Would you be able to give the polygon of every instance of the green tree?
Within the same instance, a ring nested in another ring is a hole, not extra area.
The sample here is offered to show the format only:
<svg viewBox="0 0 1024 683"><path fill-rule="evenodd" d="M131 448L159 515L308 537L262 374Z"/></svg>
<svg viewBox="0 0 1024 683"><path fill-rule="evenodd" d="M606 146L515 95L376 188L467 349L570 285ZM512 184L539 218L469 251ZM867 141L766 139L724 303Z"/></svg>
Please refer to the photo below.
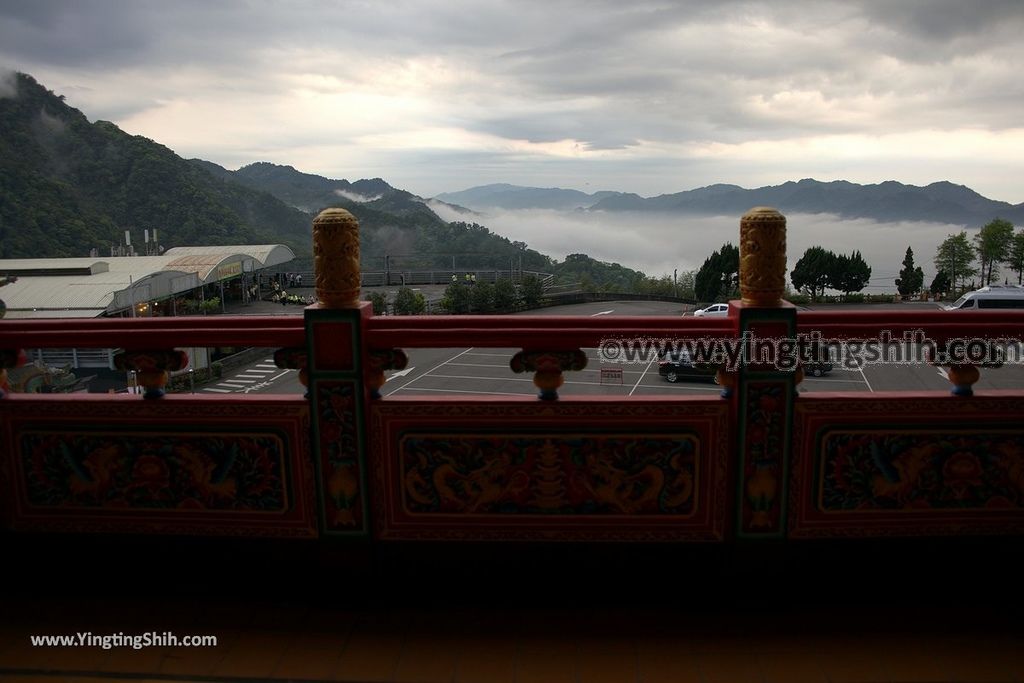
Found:
<svg viewBox="0 0 1024 683"><path fill-rule="evenodd" d="M375 292L370 293L369 298L375 315L387 315L387 292Z"/></svg>
<svg viewBox="0 0 1024 683"><path fill-rule="evenodd" d="M830 284L831 274L835 269L836 255L819 246L815 246L807 249L804 254L797 262L790 274L792 283L797 290L808 292L812 300L816 300L818 296L823 295L826 287Z"/></svg>
<svg viewBox="0 0 1024 683"><path fill-rule="evenodd" d="M945 272L949 276L952 290L962 289L966 278L978 275L978 270L973 266L974 260L974 251L969 242L965 230L956 235L949 235L938 248L934 261L937 270Z"/></svg>
<svg viewBox="0 0 1024 683"><path fill-rule="evenodd" d="M544 295L543 285L537 276L529 275L524 277L521 283L521 292L523 303L527 308L536 308L540 303Z"/></svg>
<svg viewBox="0 0 1024 683"><path fill-rule="evenodd" d="M514 310L518 302L518 294L514 285L509 279L498 279L494 286L494 307L497 312L509 312Z"/></svg>
<svg viewBox="0 0 1024 683"><path fill-rule="evenodd" d="M699 301L715 302L735 296L738 287L739 269L739 249L727 242L721 249L714 252L705 261L696 274L694 280L694 289L696 297Z"/></svg>
<svg viewBox="0 0 1024 683"><path fill-rule="evenodd" d="M470 296L471 308L474 313L483 314L489 314L494 312L494 286L486 282L480 282L470 287L471 291Z"/></svg>
<svg viewBox="0 0 1024 683"><path fill-rule="evenodd" d="M920 266L915 267L912 248L908 246L903 263L903 267L895 283L900 294L905 297L915 295L921 291L924 283L924 273Z"/></svg>
<svg viewBox="0 0 1024 683"><path fill-rule="evenodd" d="M675 284L674 295L684 299L695 299L695 286L696 270L692 270L679 273Z"/></svg>
<svg viewBox="0 0 1024 683"><path fill-rule="evenodd" d="M929 288L934 298L938 299L943 298L949 293L951 286L951 282L949 276L942 270L938 271Z"/></svg>
<svg viewBox="0 0 1024 683"><path fill-rule="evenodd" d="M444 311L450 314L465 314L470 312L471 305L470 292L470 286L459 283L451 283L446 289L440 305Z"/></svg>
<svg viewBox="0 0 1024 683"><path fill-rule="evenodd" d="M403 287L398 290L395 296L393 307L396 315L415 315L422 314L425 310L425 298L420 294L407 287Z"/></svg>
<svg viewBox="0 0 1024 683"><path fill-rule="evenodd" d="M1012 271L1018 272L1018 284L1024 284L1024 229L1014 235L1010 248L1007 263Z"/></svg>
<svg viewBox="0 0 1024 683"><path fill-rule="evenodd" d="M975 245L981 265L981 278L983 285L991 284L998 271L999 264L1009 260L1011 247L1013 240L1013 225L1008 221L997 218L981 228L975 238Z"/></svg>
<svg viewBox="0 0 1024 683"><path fill-rule="evenodd" d="M827 279L827 287L843 292L844 296L863 290L870 280L871 268L863 259L859 251L855 251L849 256L843 255L833 256L833 264Z"/></svg>

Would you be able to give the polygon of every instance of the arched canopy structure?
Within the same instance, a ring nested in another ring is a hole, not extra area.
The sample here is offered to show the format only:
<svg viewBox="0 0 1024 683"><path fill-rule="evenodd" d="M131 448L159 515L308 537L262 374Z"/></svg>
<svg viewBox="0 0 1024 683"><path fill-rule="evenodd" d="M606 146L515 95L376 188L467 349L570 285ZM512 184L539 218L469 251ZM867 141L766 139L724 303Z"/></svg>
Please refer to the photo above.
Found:
<svg viewBox="0 0 1024 683"><path fill-rule="evenodd" d="M203 286L234 278L288 262L296 257L287 245L268 245L240 245L173 248L158 256L136 256L81 258L0 260L0 274L17 278L0 291L6 304L8 318L49 317L96 317L130 309L139 303L169 298Z"/></svg>

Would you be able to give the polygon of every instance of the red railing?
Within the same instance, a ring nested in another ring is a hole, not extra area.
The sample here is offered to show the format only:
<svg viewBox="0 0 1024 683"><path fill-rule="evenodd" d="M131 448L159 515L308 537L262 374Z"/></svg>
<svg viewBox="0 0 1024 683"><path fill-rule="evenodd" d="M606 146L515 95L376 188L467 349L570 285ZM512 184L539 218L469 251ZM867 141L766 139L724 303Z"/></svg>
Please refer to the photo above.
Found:
<svg viewBox="0 0 1024 683"><path fill-rule="evenodd" d="M728 318L706 319L699 318L602 316L598 317L556 316L419 316L415 317L373 317L367 325L366 340L371 348L411 347L432 348L471 346L489 347L540 348L548 350L559 350L596 347L603 339L690 338L730 338L736 336L736 323Z"/></svg>
<svg viewBox="0 0 1024 683"><path fill-rule="evenodd" d="M583 350L607 340L739 339L741 332L773 337L819 333L824 340L902 341L907 332L939 344L954 339L1024 338L1024 311L799 311L779 299L785 279L784 218L759 208L741 220L741 283L748 287L726 318L523 316L373 317L358 297L358 238L353 217L330 209L314 221L315 254L337 261L316 284L322 305L307 307L304 316L227 316L85 320L7 320L0 322L0 349L9 368L16 349L75 347L123 348L119 363L136 371L151 400L129 396L14 396L0 401L0 507L10 528L26 530L145 531L164 533L372 537L377 539L722 541L736 539L1015 533L1024 531L1024 389L971 393L979 371L972 365L950 365L951 391L906 391L875 394L797 393L798 374L763 364L718 372L724 396L558 396L564 373L584 366ZM516 372L533 372L540 398L459 395L377 399L387 369L402 369L408 360L398 349L471 346L523 350L508 360ZM276 362L301 371L309 400L296 396L159 396L167 372L182 369L179 347L266 347L283 349Z"/></svg>
<svg viewBox="0 0 1024 683"><path fill-rule="evenodd" d="M603 316L599 317L555 316L489 316L404 316L372 317L367 321L364 340L368 348L438 348L467 346L559 350L594 348L605 339L736 339L739 325L735 317L705 318ZM305 322L300 316L184 316L153 318L5 320L0 324L0 348L100 348L153 349L176 347L304 347L306 342ZM1024 339L1024 312L978 312L863 310L855 311L800 311L796 317L798 334L820 333L825 340L878 340L884 330L896 341L905 333L919 333L938 344L953 338Z"/></svg>
<svg viewBox="0 0 1024 683"><path fill-rule="evenodd" d="M883 329L898 339L905 333L911 333L921 330L928 339L938 342L956 338L1011 338L1024 339L1024 312L1000 311L930 311L859 310L855 311L800 311L797 316L797 328L800 333L820 332L823 338L834 339L878 339Z"/></svg>
<svg viewBox="0 0 1024 683"><path fill-rule="evenodd" d="M180 317L91 319L3 320L0 324L0 348L102 348L155 349L179 347L204 347L227 346L272 347L301 346L306 342L303 318L295 316L261 317L253 316L184 316Z"/></svg>

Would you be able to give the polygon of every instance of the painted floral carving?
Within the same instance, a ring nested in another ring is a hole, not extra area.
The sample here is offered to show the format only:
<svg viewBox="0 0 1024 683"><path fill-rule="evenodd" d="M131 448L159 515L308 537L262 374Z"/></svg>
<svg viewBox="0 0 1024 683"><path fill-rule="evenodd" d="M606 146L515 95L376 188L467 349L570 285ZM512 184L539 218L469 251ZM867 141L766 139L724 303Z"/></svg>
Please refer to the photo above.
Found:
<svg viewBox="0 0 1024 683"><path fill-rule="evenodd" d="M949 510L969 508L1024 507L1024 442L1020 435L1000 434L993 429L983 433L941 433L901 432L883 433L841 432L828 434L823 441L820 465L820 508L825 511L916 510Z"/></svg>
<svg viewBox="0 0 1024 683"><path fill-rule="evenodd" d="M698 443L693 436L596 436L580 437L544 435L528 436L467 435L462 437L416 435L403 438L401 453L405 508L413 513L563 514L626 515L658 514L685 515L693 513Z"/></svg>
<svg viewBox="0 0 1024 683"><path fill-rule="evenodd" d="M259 511L284 510L287 506L284 477L283 444L277 436L230 434L192 435L174 433L149 435L104 433L70 435L50 432L27 432L21 436L22 466L25 474L28 503L35 507L88 508L196 509L208 510Z"/></svg>

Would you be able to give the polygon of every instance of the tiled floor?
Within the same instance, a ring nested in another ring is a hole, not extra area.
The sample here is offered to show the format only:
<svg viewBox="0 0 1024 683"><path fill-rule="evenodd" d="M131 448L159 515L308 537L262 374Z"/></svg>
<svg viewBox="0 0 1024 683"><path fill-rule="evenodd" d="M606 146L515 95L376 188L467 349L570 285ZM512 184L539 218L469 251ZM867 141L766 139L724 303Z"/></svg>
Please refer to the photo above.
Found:
<svg viewBox="0 0 1024 683"><path fill-rule="evenodd" d="M782 683L954 681L981 683L1024 681L1024 642L1012 616L989 608L802 608L795 612L734 609L725 612L644 606L589 607L483 606L421 609L399 605L377 608L180 599L172 601L146 600L136 604L119 600L14 601L5 605L0 628L0 681L18 683L123 681L292 681L525 683L562 682L657 683ZM159 647L143 648L32 647L31 634L140 634L149 631L217 635L218 646L198 649Z"/></svg>

